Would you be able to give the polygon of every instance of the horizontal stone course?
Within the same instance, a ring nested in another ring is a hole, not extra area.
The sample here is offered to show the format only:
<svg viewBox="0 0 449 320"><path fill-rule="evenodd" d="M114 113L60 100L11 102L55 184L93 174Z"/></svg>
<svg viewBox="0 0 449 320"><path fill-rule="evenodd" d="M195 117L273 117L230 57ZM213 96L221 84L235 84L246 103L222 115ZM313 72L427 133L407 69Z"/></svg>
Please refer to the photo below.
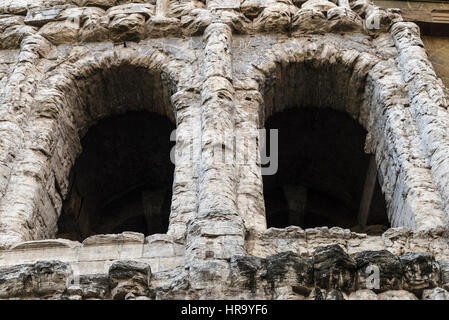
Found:
<svg viewBox="0 0 449 320"><path fill-rule="evenodd" d="M229 260L228 274L222 274L222 287L214 294L223 294L228 299L250 299L256 297L264 299L318 299L333 300L356 299L449 299L449 293L443 288L448 286L446 277L440 277L440 269L445 269L447 262L436 262L432 255L424 253L408 253L398 257L386 251L362 251L355 257L351 257L337 244L317 248L312 257L306 257L287 251L263 258L252 256L234 256ZM175 267L166 271L154 272L148 263L133 259L112 261L109 267L102 272L95 274L85 274L71 264L58 261L39 261L32 264L23 264L0 268L0 298L87 299L153 299L165 294L164 298L174 297L186 299L193 295L201 297L202 293L201 287L180 284L195 281L183 268ZM367 270L367 266L376 267L378 271ZM373 275L381 278L372 280ZM173 289L168 291L164 287Z"/></svg>
<svg viewBox="0 0 449 320"><path fill-rule="evenodd" d="M250 34L256 32L283 32L291 30L293 35L332 33L357 32L373 33L377 31L366 29L364 21L358 14L339 7L325 8L329 13L327 17L315 8L317 4L313 2L308 6L297 7L292 3L269 1L234 3L232 5L212 2L206 8L202 2L194 1L189 4L171 0L168 12L161 16L156 13L155 3L143 1L76 1L55 1L45 6L40 6L36 3L31 6L27 5L17 12L19 5L13 7L0 4L0 29L1 49L17 48L25 36L38 32L54 44L60 44L78 42L111 41L138 41L146 38L190 36L200 35L211 22L218 17L228 24L237 34ZM389 18L381 20L386 29L401 17L389 9L382 9L382 15ZM15 26L8 20L17 19ZM26 16L18 15L26 12Z"/></svg>
<svg viewBox="0 0 449 320"><path fill-rule="evenodd" d="M369 235L362 233L356 233L349 230L336 227L330 228L325 227L306 229L294 226L291 226L284 229L271 228L265 231L255 234L254 237L246 242L246 246L248 254L264 257L286 250L290 250L304 256L312 256L314 251L319 247L337 243L345 249L351 255L355 255L360 252L365 251L374 251L387 250L395 255L401 255L410 252L429 252L438 259L445 260L449 260L449 249L446 245L449 241L446 234L427 232L425 233L413 231L404 227L394 228L390 228L380 236Z"/></svg>
<svg viewBox="0 0 449 320"><path fill-rule="evenodd" d="M369 0L343 1L337 5L332 1L220 0L204 1L132 0L0 0L0 237L0 299L32 299L317 299L333 300L352 299L449 299L449 255L447 175L444 124L449 123L447 90L434 73L415 25L402 22L399 10L378 8ZM306 228L294 227L267 229L260 162L256 156L249 165L212 163L213 146L231 151L232 145L221 141L220 135L229 128L235 136L254 136L270 115L292 107L327 106L348 114L367 131L365 150L376 161L380 187L385 198L391 229L369 229L373 234L358 233L337 227ZM52 238L57 234L58 219L70 188L69 173L82 149L81 138L99 119L132 110L143 110L167 116L178 127L176 152L197 149L191 163L176 166L168 234L148 235L130 232L94 235L81 242ZM134 78L130 91L120 79Z"/></svg>
<svg viewBox="0 0 449 320"><path fill-rule="evenodd" d="M153 235L145 239L143 234L132 232L125 232L121 234L103 235L98 235L92 236L84 240L82 244L78 242L62 239L32 241L21 243L8 250L0 250L0 267L10 266L25 263L33 263L39 260L59 260L75 267L84 274L89 274L100 273L107 269L113 260L124 259L131 259L148 263L155 272L171 269L183 265L183 260L184 248L183 244L175 241L169 236L163 234L159 235Z"/></svg>

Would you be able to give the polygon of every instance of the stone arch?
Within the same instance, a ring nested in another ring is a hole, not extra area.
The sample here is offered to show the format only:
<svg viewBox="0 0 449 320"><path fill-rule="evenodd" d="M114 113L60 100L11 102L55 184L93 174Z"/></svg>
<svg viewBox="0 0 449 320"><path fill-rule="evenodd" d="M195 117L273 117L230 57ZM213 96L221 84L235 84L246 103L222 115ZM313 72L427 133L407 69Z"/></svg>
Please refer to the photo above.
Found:
<svg viewBox="0 0 449 320"><path fill-rule="evenodd" d="M306 38L292 39L274 46L265 53L265 57L248 72L256 75L252 78L258 83L258 90L253 91L254 100L258 102L258 124L261 129L269 116L292 107L323 106L330 106L349 115L361 125L367 132L365 152L372 155L378 172L380 186L385 198L389 220L393 228L403 226L419 230L427 230L444 227L445 221L441 197L431 176L429 162L422 149L422 142L412 116L407 108L408 100L403 80L395 65L384 58L376 56L374 52L367 49L359 50L345 43L345 39L332 39L328 37L317 37L312 39ZM259 227L265 223L259 218ZM249 220L244 217L245 223Z"/></svg>
<svg viewBox="0 0 449 320"><path fill-rule="evenodd" d="M118 48L104 52L93 52L83 56L72 56L53 70L49 70L37 89L32 105L32 111L27 120L27 138L10 180L7 191L0 204L0 232L5 243L51 238L55 236L57 224L63 201L69 191L69 173L81 151L81 139L86 133L88 129L100 120L110 116L124 114L129 111L145 111L168 117L175 127L177 113L172 106L171 97L177 90L177 66L168 63L168 58L157 50L151 49L144 52L129 48Z"/></svg>

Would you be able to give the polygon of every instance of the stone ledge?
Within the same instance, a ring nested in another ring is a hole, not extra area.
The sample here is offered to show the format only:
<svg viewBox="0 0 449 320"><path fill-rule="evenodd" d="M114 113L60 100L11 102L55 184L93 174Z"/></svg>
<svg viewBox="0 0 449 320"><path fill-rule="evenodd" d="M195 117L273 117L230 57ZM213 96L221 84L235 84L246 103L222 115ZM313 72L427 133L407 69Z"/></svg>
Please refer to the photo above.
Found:
<svg viewBox="0 0 449 320"><path fill-rule="evenodd" d="M27 263L33 263L40 260L59 260L83 270L88 273L97 273L103 270L114 260L125 259L131 259L145 262L150 264L155 271L167 270L179 266L183 264L184 249L184 245L170 236L165 234L158 234L150 236L145 239L144 234L133 232L124 232L120 234L95 235L88 238L81 243L64 239L55 239L30 241L17 244L9 249L0 250L0 268Z"/></svg>
<svg viewBox="0 0 449 320"><path fill-rule="evenodd" d="M122 244L126 243L128 244L132 243L139 244L143 244L145 239L143 234L135 232L124 232L120 234L103 234L91 236L85 239L82 243L83 246L99 245L110 244L115 244L119 243Z"/></svg>
<svg viewBox="0 0 449 320"><path fill-rule="evenodd" d="M87 273L75 265L55 260L43 261L0 268L0 299L18 298L63 299L189 299L193 298L210 299L302 299L349 300L440 299L449 299L447 276L447 261L437 261L430 253L412 253L398 256L386 251L364 251L352 258L340 245L333 245L318 247L309 258L289 251L282 252L262 258L254 256L234 256L228 261L221 261L219 265L211 261L195 261L195 268L174 267L161 272L155 271L149 262L138 259L124 259L112 260L102 269L98 269L96 273ZM375 266L377 272L375 281L371 281L372 270ZM217 272L208 272L213 266L221 266ZM212 285L204 287L205 278Z"/></svg>
<svg viewBox="0 0 449 320"><path fill-rule="evenodd" d="M246 242L246 247L249 254L263 257L281 252L281 251L290 250L303 256L311 256L314 250L320 246L335 244L339 244L344 248L352 255L367 250L388 250L394 254L399 255L409 252L430 252L439 259L445 260L449 260L449 238L447 234L441 230L425 232L413 231L405 227L395 228L391 228L386 231L380 236L372 236L362 233L356 233L349 230L336 227L330 228L324 227L308 229L302 229L299 227L292 226L284 229L271 228L265 231L256 234Z"/></svg>
<svg viewBox="0 0 449 320"><path fill-rule="evenodd" d="M80 245L82 244L77 241L73 241L65 239L50 239L46 240L39 240L23 242L18 244L11 247L11 250L24 250L35 249L56 248L69 248L71 249L76 248L82 246Z"/></svg>

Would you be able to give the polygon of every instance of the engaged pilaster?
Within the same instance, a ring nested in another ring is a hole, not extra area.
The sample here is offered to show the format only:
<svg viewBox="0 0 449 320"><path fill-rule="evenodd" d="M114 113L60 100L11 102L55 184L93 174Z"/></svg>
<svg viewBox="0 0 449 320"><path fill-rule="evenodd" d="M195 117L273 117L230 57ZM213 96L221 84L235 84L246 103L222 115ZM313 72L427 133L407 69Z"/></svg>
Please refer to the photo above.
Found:
<svg viewBox="0 0 449 320"><path fill-rule="evenodd" d="M393 38L395 45L398 50L398 66L401 72L403 80L407 85L410 104L410 109L412 116L415 120L420 134L423 140L425 149L430 161L432 175L442 197L445 208L446 219L449 219L449 183L447 183L447 178L449 174L449 159L447 156L449 152L448 125L449 127L449 114L447 110L449 103L445 94L441 80L437 77L433 68L429 61L423 44L420 38L419 29L416 24L407 22L398 22L391 27L390 32Z"/></svg>
<svg viewBox="0 0 449 320"><path fill-rule="evenodd" d="M186 91L179 91L172 96L171 100L176 112L177 127L176 134L172 133L171 139L176 141L176 145L173 154L171 154L172 159L176 163L174 176L173 191L170 219L168 234L177 239L184 238L188 221L193 218L197 208L197 182L201 152L200 142L201 134L201 122L200 99L198 94Z"/></svg>
<svg viewBox="0 0 449 320"><path fill-rule="evenodd" d="M232 62L231 47L232 33L230 27L220 22L214 22L206 29L204 37L206 42L204 53L203 76L203 82L201 96L201 155L199 175L198 208L194 218L188 226L186 256L189 261L194 263L195 260L213 260L219 264L219 260L228 260L231 256L244 254L244 228L242 220L237 211L236 198L236 177L234 149L234 129L235 125L234 114L234 90L232 82Z"/></svg>
<svg viewBox="0 0 449 320"><path fill-rule="evenodd" d="M239 179L237 187L237 201L238 211L244 221L246 231L251 233L264 231L266 228L266 221L262 179L260 149L261 147L259 139L260 135L259 128L259 111L260 107L263 103L263 98L259 91L255 90L240 90L236 92L236 107L237 113L235 126L236 144L236 163Z"/></svg>

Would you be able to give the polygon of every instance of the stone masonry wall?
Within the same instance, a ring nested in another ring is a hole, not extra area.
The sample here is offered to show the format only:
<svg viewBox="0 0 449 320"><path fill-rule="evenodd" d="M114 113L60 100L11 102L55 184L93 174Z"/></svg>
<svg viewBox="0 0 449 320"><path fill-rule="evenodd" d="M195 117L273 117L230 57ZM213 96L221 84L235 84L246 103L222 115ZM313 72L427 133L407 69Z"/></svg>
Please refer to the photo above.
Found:
<svg viewBox="0 0 449 320"><path fill-rule="evenodd" d="M255 256L232 256L227 265L226 272L218 277L214 270L210 270L197 279L194 274L187 272L182 264L176 267L174 258L167 255L166 260L171 259L171 265L164 265L151 260L149 251L144 251L145 258L132 256L131 234L126 234L127 240L121 243L128 246L127 250L122 249L120 258L115 260L114 243L119 239L105 239L103 246L97 238L97 245L93 246L86 242L78 251L80 258L98 259L104 252L103 259L112 258L108 261L90 260L79 261L42 260L32 263L20 263L21 254L31 254L33 248L16 248L11 251L15 253L15 264L0 268L0 298L5 299L139 299L256 299L363 300L445 300L449 299L449 264L447 260L437 260L431 253L405 253L397 256L386 250L368 250L349 255L337 244L318 247L307 255L296 253L292 251L283 251L262 258ZM63 259L68 257L69 249L61 250L62 246L69 247L67 243L55 243L40 244L39 254L51 258L51 252L56 253L56 245L60 246L56 256ZM169 252L168 241L150 240L143 247L154 248L159 256ZM220 284L212 290L198 287L198 280L206 280ZM99 262L103 262L102 268L98 268ZM373 278L376 273L379 277ZM137 240L137 235L132 236ZM137 247L137 241L133 244Z"/></svg>
<svg viewBox="0 0 449 320"><path fill-rule="evenodd" d="M233 0L186 1L57 0L23 1L0 0L0 237L0 298L135 299L211 298L318 299L448 299L449 227L448 94L428 59L416 24L403 22L399 9L381 9L368 0L349 1ZM364 151L374 156L391 226L382 236L371 236L339 228L302 229L292 226L284 229L266 228L259 144L234 144L234 139L256 139L268 116L292 107L328 106L348 114L368 132ZM63 201L69 193L69 172L82 151L81 140L89 128L103 118L129 111L148 111L164 115L176 125L176 159L168 233L148 236L130 232L114 235L93 235L81 243L55 238ZM381 270L379 288L367 289L366 267L375 265ZM124 89L120 80L124 75L137 80ZM114 80L103 81L100 74L107 70Z"/></svg>

